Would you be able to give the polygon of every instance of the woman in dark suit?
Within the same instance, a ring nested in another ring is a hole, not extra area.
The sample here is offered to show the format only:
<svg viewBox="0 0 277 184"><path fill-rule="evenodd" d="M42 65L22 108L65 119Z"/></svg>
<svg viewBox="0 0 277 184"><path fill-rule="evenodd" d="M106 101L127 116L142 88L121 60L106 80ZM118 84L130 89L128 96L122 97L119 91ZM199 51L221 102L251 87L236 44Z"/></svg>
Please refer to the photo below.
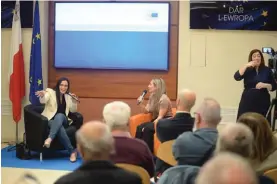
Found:
<svg viewBox="0 0 277 184"><path fill-rule="evenodd" d="M244 79L244 88L239 105L239 111L238 109L237 120L244 112L255 112L261 114L265 117L270 105L270 96L269 91L273 91L276 90L276 82L273 76L271 69L265 65L264 58L261 51L257 49L255 49L250 52L247 64L242 66L234 75L235 80L238 81Z"/></svg>

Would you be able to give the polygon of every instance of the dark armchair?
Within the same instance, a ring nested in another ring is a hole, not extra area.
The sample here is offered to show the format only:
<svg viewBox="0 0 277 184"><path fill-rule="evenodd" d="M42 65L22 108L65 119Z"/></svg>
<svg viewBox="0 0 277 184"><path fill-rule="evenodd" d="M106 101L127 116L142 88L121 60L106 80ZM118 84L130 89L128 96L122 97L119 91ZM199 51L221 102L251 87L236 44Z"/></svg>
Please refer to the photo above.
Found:
<svg viewBox="0 0 277 184"><path fill-rule="evenodd" d="M44 141L46 140L49 133L48 120L47 118L41 115L42 112L44 108L43 104L40 106L28 105L24 107L24 120L25 128L26 144L29 150L33 151L42 152L43 150ZM69 118L73 120L73 123L68 127L66 129L67 134L74 148L75 146L76 148L75 132L80 128L83 123L83 117L80 113L76 112L77 113L69 113ZM59 150L63 150L65 149L63 145L61 144L57 138L55 138L52 142L50 148L48 149Z"/></svg>

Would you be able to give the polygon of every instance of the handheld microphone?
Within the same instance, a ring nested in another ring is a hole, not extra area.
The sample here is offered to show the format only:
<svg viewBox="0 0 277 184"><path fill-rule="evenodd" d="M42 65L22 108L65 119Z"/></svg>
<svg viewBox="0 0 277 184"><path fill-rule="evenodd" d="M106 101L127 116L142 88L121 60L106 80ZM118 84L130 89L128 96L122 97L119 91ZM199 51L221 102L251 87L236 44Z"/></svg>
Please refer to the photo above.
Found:
<svg viewBox="0 0 277 184"><path fill-rule="evenodd" d="M147 93L147 90L144 90L141 95L139 101L138 99L137 105L139 105L142 101L144 97Z"/></svg>
<svg viewBox="0 0 277 184"><path fill-rule="evenodd" d="M76 97L71 94L73 93L68 92L66 93L78 102L80 103L80 100Z"/></svg>

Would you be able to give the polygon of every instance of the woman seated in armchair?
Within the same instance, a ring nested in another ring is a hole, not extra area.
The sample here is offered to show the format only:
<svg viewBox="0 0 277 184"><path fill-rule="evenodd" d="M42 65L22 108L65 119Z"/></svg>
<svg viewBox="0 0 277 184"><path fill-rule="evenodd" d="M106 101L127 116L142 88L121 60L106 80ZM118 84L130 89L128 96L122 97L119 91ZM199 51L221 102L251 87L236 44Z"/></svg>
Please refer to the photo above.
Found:
<svg viewBox="0 0 277 184"><path fill-rule="evenodd" d="M64 127L68 127L72 121L68 116L69 112L77 112L77 98L75 94L69 94L70 84L68 78L60 78L57 83L54 89L48 88L46 90L38 91L36 93L40 100L40 103L45 104L45 107L42 113L42 115L49 119L48 125L50 129L50 133L44 143L44 147L49 148L52 141L56 137L57 137L70 154L70 161L75 162L77 158L77 151L73 147L67 134ZM73 96L74 98L70 97Z"/></svg>
<svg viewBox="0 0 277 184"><path fill-rule="evenodd" d="M137 127L136 134L136 138L138 138L144 140L148 145L151 151L153 152L155 125L160 119L171 117L173 116L171 102L169 98L166 94L166 86L164 80L160 78L156 78L151 80L149 85L148 86L148 91L150 94L149 99L146 105L144 103L143 105L143 100L140 96L138 100L139 101L141 101L140 106L143 112L146 113L150 113L152 114L152 118L151 122L147 122L142 124Z"/></svg>

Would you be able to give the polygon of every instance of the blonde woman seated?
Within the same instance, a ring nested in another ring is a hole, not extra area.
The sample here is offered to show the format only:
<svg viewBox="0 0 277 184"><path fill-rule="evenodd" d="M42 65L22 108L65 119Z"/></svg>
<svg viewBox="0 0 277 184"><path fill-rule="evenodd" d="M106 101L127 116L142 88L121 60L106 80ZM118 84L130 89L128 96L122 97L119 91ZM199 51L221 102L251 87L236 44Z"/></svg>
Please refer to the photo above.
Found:
<svg viewBox="0 0 277 184"><path fill-rule="evenodd" d="M70 92L69 91L70 84L68 78L62 78L58 80L58 81L54 89L47 88L46 90L41 91L37 91L36 94L40 99L40 103L45 104L44 112L43 110L42 115L47 117L49 121L48 124L50 131L48 138L45 140L44 147L49 148L52 141L55 137L58 137L60 141L70 154L70 161L75 162L77 157L77 153L74 149L67 134L64 127L68 127L71 121L68 117L69 112L77 112L77 101L66 93ZM73 97L77 95L72 94Z"/></svg>
<svg viewBox="0 0 277 184"><path fill-rule="evenodd" d="M154 140L155 126L160 119L172 117L173 115L171 102L169 98L166 94L166 86L164 80L160 78L156 78L151 80L149 85L148 86L148 91L150 94L149 99L146 105L142 102L141 101L140 105L141 108L144 113L150 113L152 114L152 118L151 122L148 122L144 123L137 127L136 133L136 137L145 141L149 147L149 148L152 152L153 153ZM139 98L138 100L140 101L143 100Z"/></svg>
<svg viewBox="0 0 277 184"><path fill-rule="evenodd" d="M271 129L267 120L263 115L257 113L253 113L251 112L249 113L245 113L240 116L238 120L239 123L242 123L248 126L252 131L254 135L254 136L253 154L251 159L254 167L257 172L261 174L270 169L277 168L277 139L274 135Z"/></svg>

